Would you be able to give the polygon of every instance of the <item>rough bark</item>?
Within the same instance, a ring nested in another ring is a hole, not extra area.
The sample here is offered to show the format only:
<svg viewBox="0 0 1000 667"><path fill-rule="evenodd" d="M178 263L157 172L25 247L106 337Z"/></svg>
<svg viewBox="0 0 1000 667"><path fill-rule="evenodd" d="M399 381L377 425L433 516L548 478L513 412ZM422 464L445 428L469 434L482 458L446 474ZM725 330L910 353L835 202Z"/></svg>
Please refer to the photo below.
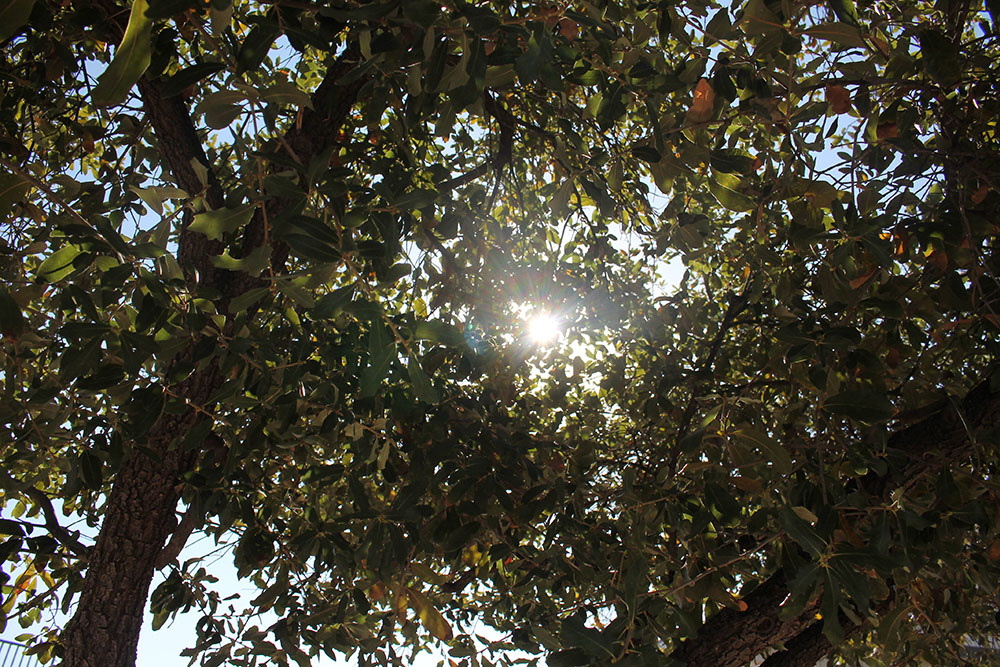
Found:
<svg viewBox="0 0 1000 667"><path fill-rule="evenodd" d="M152 427L144 443L134 449L116 476L105 506L101 530L89 559L87 574L75 613L61 635L65 667L132 667L136 660L136 649L149 589L162 550L176 523L175 512L180 493L178 477L193 466L197 451L185 451L179 440L200 420L208 417L192 407L179 415L165 415ZM225 205L225 193L208 160L185 103L180 97L163 98L158 82L143 78L137 86L164 161L176 184L193 196L200 195L211 209ZM288 140L300 146L300 155L305 161L335 141L364 81L341 87L336 81L347 69L343 61L333 67L313 98L314 111L308 114L302 126L289 134ZM187 211L178 243L178 261L184 270L191 292L208 287L219 294L219 312L226 313L228 301L259 283L248 275L214 268L210 258L223 252L224 244L185 229L193 216ZM225 380L211 363L170 388L170 394L185 398L189 405L211 410L210 398ZM123 33L126 15L113 0L96 0L95 5L107 18L107 32L117 41ZM259 210L245 238L244 253L267 241L265 218ZM178 355L171 367L191 361L197 339ZM207 186L201 182L191 164L194 159L208 168ZM277 253L282 253L278 243L271 243Z"/></svg>
<svg viewBox="0 0 1000 667"><path fill-rule="evenodd" d="M710 617L700 630L697 636L686 641L670 656L689 665L711 665L719 667L737 667L748 664L763 653L767 648L790 640L814 622L814 615L820 606L818 599L809 604L801 614L790 619L780 619L781 606L788 594L784 574L779 571L763 582L748 595L743 598L749 608L744 612L726 608Z"/></svg>
<svg viewBox="0 0 1000 667"><path fill-rule="evenodd" d="M814 667L824 657L829 654L833 647L824 635L822 628L822 622L816 622L809 626L786 644L784 649L771 655L759 667Z"/></svg>
<svg viewBox="0 0 1000 667"><path fill-rule="evenodd" d="M708 619L696 636L684 642L671 656L690 665L746 665L775 648L784 645L788 654L766 664L806 665L815 663L834 649L824 637L816 638L815 615L819 600L810 605L796 618L783 621L777 618L780 605L788 593L783 574L779 571L743 599L749 605L746 612L724 609ZM1000 390L988 379L979 383L960 403L943 403L939 409L893 434L888 441L889 447L907 453L910 461L900 479L894 481L870 475L861 480L861 487L868 495L886 497L891 490L912 482L923 475L934 474L943 466L967 459L976 449L975 433L1000 428ZM864 625L854 629L861 632Z"/></svg>

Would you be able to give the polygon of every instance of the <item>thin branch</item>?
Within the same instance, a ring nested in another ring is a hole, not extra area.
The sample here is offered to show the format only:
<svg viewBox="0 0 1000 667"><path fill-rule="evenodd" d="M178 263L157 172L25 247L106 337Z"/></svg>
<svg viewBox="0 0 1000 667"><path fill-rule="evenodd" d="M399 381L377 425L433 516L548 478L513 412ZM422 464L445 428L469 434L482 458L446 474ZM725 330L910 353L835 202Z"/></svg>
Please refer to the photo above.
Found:
<svg viewBox="0 0 1000 667"><path fill-rule="evenodd" d="M83 545L60 524L51 501L44 492L34 487L29 486L22 491L42 510L46 528L52 537L76 556L82 560L89 560L89 549Z"/></svg>

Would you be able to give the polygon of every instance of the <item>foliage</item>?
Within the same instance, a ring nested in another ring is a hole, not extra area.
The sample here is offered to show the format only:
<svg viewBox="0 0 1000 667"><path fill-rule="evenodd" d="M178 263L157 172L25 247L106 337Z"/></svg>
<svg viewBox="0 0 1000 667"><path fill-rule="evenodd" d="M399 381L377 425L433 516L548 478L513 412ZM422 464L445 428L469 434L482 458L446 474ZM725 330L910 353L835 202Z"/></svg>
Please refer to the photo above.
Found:
<svg viewBox="0 0 1000 667"><path fill-rule="evenodd" d="M0 3L0 161L2 385L3 614L39 631L37 652L75 664L132 665L138 628L124 623L145 605L154 569L169 569L148 600L157 626L178 612L201 614L189 654L209 665L308 664L311 656L346 651L383 664L407 664L407 653L443 641L453 664L511 664L515 648L558 665L744 664L778 649L766 664L808 664L831 652L873 665L967 660L966 643L996 636L1000 490L994 484L1000 389L988 379L997 344L999 50L994 2L753 0L731 6L701 0L560 2L347 0L253 2L8 0ZM237 603L221 598L204 561L176 559L190 530L213 536L260 593ZM556 345L540 348L525 337L521 312L552 311L565 327ZM96 544L60 524L59 510L101 528ZM76 613L64 632L44 622L55 608Z"/></svg>

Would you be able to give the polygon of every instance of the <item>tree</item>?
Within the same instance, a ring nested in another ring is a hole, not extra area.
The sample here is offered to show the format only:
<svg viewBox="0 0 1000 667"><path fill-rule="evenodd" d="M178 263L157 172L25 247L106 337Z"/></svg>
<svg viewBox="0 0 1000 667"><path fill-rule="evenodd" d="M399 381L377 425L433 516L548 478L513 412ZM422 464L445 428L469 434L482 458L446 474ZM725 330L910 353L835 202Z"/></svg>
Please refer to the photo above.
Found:
<svg viewBox="0 0 1000 667"><path fill-rule="evenodd" d="M30 624L55 607L74 614L65 628L44 628L34 650L67 666L132 664L147 598L156 623L194 609L201 615L190 653L207 665L306 664L316 653L357 652L364 663L404 664L399 652L445 641L454 664L509 664L509 648L545 657L549 665L748 665L811 665L827 654L879 664L973 660L966 645L996 636L1000 492L994 482L1000 389L990 367L997 350L998 90L997 7L960 0L867 3L752 0L734 7L707 2L299 1L89 0L0 1L3 46L0 163L3 466L4 614ZM203 563L177 558L190 533L211 534L261 592L241 609L220 598ZM525 339L520 315L547 309L563 323L559 343L542 348ZM59 517L77 514L100 531L93 545ZM666 279L669 262L682 262L683 277ZM477 639L472 619L497 631ZM169 573L149 596L153 573Z"/></svg>

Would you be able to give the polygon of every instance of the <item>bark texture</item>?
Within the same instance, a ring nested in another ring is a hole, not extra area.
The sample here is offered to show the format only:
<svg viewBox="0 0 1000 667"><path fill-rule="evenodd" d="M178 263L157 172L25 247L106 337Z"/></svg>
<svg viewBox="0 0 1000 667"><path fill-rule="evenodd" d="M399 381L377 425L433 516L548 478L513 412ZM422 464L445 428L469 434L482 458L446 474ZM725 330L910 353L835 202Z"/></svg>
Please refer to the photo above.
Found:
<svg viewBox="0 0 1000 667"><path fill-rule="evenodd" d="M714 665L747 665L776 647L784 645L786 650L767 659L766 665L812 666L834 649L822 634L821 625L814 622L819 600L813 601L796 619L778 620L779 606L788 593L783 574L779 570L744 599L749 608L744 612L724 609L708 619L696 636L684 642L671 656L691 666ZM894 433L889 439L888 447L908 453L909 461L902 476L895 480L869 475L861 480L862 490L871 495L887 497L891 490L913 482L922 476L933 475L942 467L966 460L976 449L976 432L1000 429L1000 388L988 379L979 383L960 403L945 402L918 421ZM864 632L866 625L852 627L852 632Z"/></svg>
<svg viewBox="0 0 1000 667"><path fill-rule="evenodd" d="M791 640L815 621L814 616L819 607L819 598L811 602L801 614L790 619L780 619L781 606L788 594L784 573L779 571L763 582L748 595L743 598L749 608L744 613L727 607L710 617L700 630L697 636L686 641L670 656L689 665L711 665L719 667L737 667L749 664L769 647Z"/></svg>
<svg viewBox="0 0 1000 667"><path fill-rule="evenodd" d="M152 427L144 443L133 443L131 455L117 474L104 509L104 521L88 562L88 569L75 614L62 632L63 664L67 667L132 667L136 661L136 650L151 581L164 545L176 525L175 511L181 493L177 479L194 465L198 451L185 451L180 440L211 408L211 397L225 380L212 362L169 388L170 394L184 398L191 407L179 415L165 415ZM180 96L162 97L159 82L142 78L137 86L165 164L177 185L193 196L201 196L211 209L225 206L225 191L209 162L185 102ZM339 132L364 82L364 78L342 87L337 81L351 66L350 58L336 62L313 97L314 110L307 113L302 124L288 134L287 142L297 147L297 157L304 163L338 139ZM178 262L184 270L190 292L208 288L218 293L217 311L226 314L231 299L262 283L259 278L214 267L211 258L222 253L225 244L186 230L194 214L187 210L178 244ZM272 248L272 263L281 264L287 251L283 244L267 237L266 217L259 208L241 243L243 255L267 242ZM128 14L113 0L96 0L93 6L107 18L105 29L110 42L121 40ZM166 377L175 375L171 371L192 363L198 339L192 339L171 365ZM201 181L191 163L198 161L208 169L207 184ZM270 202L271 215L279 212L283 202Z"/></svg>

